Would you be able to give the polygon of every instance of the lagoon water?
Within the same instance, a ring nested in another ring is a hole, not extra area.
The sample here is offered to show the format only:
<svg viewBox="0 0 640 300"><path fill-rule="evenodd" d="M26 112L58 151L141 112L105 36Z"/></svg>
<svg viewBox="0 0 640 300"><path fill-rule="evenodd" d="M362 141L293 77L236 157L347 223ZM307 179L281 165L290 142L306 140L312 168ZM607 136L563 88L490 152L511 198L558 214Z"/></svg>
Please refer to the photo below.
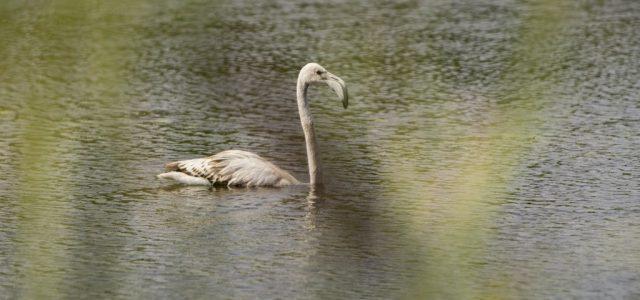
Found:
<svg viewBox="0 0 640 300"><path fill-rule="evenodd" d="M0 4L0 298L297 298L301 299L408 298L438 299L504 298L639 298L640 290L640 1L547 1L543 0L457 1L263 1L8 1ZM346 111L326 87L312 87L311 96L327 183L326 191L312 194L306 186L277 189L218 189L178 186L154 179L168 161L206 156L227 149L245 149L262 155L302 179L307 179L304 141L295 103L295 80L300 66L316 60L349 84L352 105Z"/></svg>

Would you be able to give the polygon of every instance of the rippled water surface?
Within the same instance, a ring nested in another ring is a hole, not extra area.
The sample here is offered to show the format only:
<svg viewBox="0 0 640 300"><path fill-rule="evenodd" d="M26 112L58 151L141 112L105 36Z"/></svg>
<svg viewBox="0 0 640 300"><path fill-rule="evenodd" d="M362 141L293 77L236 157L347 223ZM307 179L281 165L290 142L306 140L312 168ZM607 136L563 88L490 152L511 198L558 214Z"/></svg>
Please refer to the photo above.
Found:
<svg viewBox="0 0 640 300"><path fill-rule="evenodd" d="M404 1L400 2L286 1L8 1L0 4L0 298L67 298L76 296L114 298L444 298L639 298L640 290L640 1ZM317 61L349 83L352 105L345 111L326 87L313 87L311 96L327 183L326 192L311 194L306 186L277 189L215 189L177 186L154 179L166 162L209 155L225 149L245 149L262 155L307 181L305 148L295 102L295 81L298 69L308 61Z"/></svg>

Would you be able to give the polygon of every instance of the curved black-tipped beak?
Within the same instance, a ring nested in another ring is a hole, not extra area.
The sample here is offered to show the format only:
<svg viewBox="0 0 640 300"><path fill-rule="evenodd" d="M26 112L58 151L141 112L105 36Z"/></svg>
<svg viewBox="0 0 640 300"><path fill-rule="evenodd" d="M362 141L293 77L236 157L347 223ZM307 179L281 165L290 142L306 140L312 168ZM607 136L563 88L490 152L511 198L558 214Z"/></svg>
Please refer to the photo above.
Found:
<svg viewBox="0 0 640 300"><path fill-rule="evenodd" d="M338 97L342 102L344 108L346 109L348 106L348 93L347 88L345 83L342 79L337 76L327 72L327 78L325 82L327 83L332 90L336 93Z"/></svg>

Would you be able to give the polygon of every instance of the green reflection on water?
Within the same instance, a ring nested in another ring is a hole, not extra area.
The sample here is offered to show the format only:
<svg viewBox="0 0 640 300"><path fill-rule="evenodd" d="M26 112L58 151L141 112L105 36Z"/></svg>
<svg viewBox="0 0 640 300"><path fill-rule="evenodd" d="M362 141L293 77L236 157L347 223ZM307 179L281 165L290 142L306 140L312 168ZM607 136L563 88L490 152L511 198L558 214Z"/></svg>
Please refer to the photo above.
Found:
<svg viewBox="0 0 640 300"><path fill-rule="evenodd" d="M221 48L196 43L182 49L181 39L172 40L185 56L193 55L190 60L171 62L181 66L193 62L193 68L201 68L199 74L211 81L216 76L225 77L235 67L240 68L249 66L259 68L254 75L251 71L235 72L243 76L229 79L228 83L239 82L244 86L262 80L255 85L261 89L270 84L268 70L261 70L265 66L294 74L302 58L321 57L344 70L345 77L349 77L349 69L362 75L383 74L389 81L361 82L352 89L360 93L351 110L345 112L340 109L339 117L327 118L326 129L318 131L326 136L337 130L336 121L352 120L364 115L363 120L379 112L381 117L374 120L386 124L390 115L394 120L392 136L382 140L387 145L379 145L377 136L369 140L365 150L348 152L350 134L362 136L363 132L350 132L329 138L345 147L333 147L333 156L348 157L350 161L357 161L364 151L370 157L369 170L374 170L370 184L385 194L378 202L390 202L396 198L410 202L398 204L403 210L395 214L412 220L402 233L408 233L408 248L375 260L391 259L414 253L420 265L418 274L406 274L397 269L389 271L390 275L399 277L412 275L406 297L475 298L504 298L522 296L510 288L517 281L527 281L531 278L504 270L488 271L491 275L483 279L491 239L496 230L493 221L500 213L498 205L507 201L501 198L517 174L517 168L531 145L538 142L540 116L530 115L551 100L545 92L555 89L554 82L559 73L548 67L549 50L568 43L556 43L562 37L562 30L572 20L566 17L568 5L551 1L530 1L522 20L511 57L501 71L500 79L481 92L453 90L447 83L466 70L463 60L454 53L421 53L420 45L410 49L417 41L397 40L388 37L387 31L400 24L387 24L389 14L385 13L373 18L378 24L358 23L353 32L344 28L327 29L323 22L312 23L301 17L299 31L306 31L306 40L293 30L266 45L240 44L236 50L233 39L220 42ZM161 38L171 34L177 35L192 23L173 26L189 17L160 13L168 6L175 4L119 1L114 2L40 1L30 2L6 1L1 3L0 55L9 59L0 60L0 78L7 88L0 87L2 101L20 100L18 111L11 111L0 103L0 120L13 122L12 133L3 133L19 137L11 150L18 158L11 163L19 177L11 191L18 200L18 227L14 243L21 248L14 250L18 269L10 274L17 277L26 298L66 297L63 287L70 264L76 264L71 277L83 277L95 270L106 271L118 270L110 276L117 277L124 273L134 281L144 275L123 268L136 268L121 257L128 237L85 236L82 227L93 222L92 216L112 217L117 213L103 212L99 206L90 206L91 212L78 212L72 217L74 195L81 195L94 186L82 182L93 173L102 171L103 181L129 167L132 158L127 149L140 149L138 144L127 137L136 116L121 116L140 99L130 97L131 89L143 89L147 87L131 87L130 82L144 58L137 56L145 45L139 43L142 34L157 34ZM471 125L467 123L422 123L419 113L430 110L418 106L466 99L453 99L456 94L471 96L469 101L479 101L485 110L480 122ZM242 39L262 36L261 27L273 26L265 16L249 15L231 25L210 16L207 12L197 12L198 17L209 22L202 27L221 27L222 36L242 26L251 34L241 35ZM95 170L79 159L75 143L83 143L88 140L106 142L89 148L114 160L107 163L110 170ZM169 146L207 141L212 133L195 126L184 131L185 135ZM446 167L438 166L418 169L414 164L434 156L432 146L447 148ZM421 56L435 65L430 78L421 78L406 61ZM352 277L343 277L310 272L303 274L313 279L319 277L329 282L345 279L349 281L340 286L369 282L368 274ZM96 285L111 290L118 289L110 284L115 278L92 277L80 284L79 290L87 290ZM193 49L208 47L225 52L249 52L243 58L213 54L207 56L192 54ZM419 90L415 86L428 86L424 95L433 99L414 99L417 103L402 103L403 93ZM334 233L314 224L328 220L309 214L310 230L321 232L330 244ZM415 142L426 135L446 131L445 137L456 136L451 140L434 141L440 145ZM340 233L346 245L370 242L352 241L352 236L362 231L347 231L353 223L345 222ZM318 256L318 264L343 268L342 263L351 263L348 259L331 261L332 255ZM114 190L120 191L144 181L147 177L111 183ZM410 17L413 10L422 8L416 2L409 1L394 7L405 12ZM137 28L151 25L158 18L166 26L156 32ZM384 125L355 122L359 129L368 127L382 131ZM280 49L274 59L260 50L271 46ZM155 257L154 249L149 249L150 265L167 263ZM234 122L255 122L259 117L240 115ZM92 256L95 251L95 261L75 261L74 255ZM369 105L365 95L387 97ZM186 223L179 231L200 230L195 224ZM374 28L364 40L359 26ZM416 105L421 111L409 117L402 115ZM291 39L310 42L294 47L286 44ZM405 77L385 72L394 66L404 73ZM122 229L131 216L124 216L114 231ZM371 220L371 231L380 231L379 220ZM247 140L267 139L249 131ZM444 41L433 35L425 34L433 39L424 42L433 44ZM182 205L186 193L182 192L173 200ZM352 171L335 164L334 169L343 171L350 177ZM404 133L417 128L423 132L405 137ZM98 249L105 245L112 246L116 254ZM209 97L210 86L203 85L203 98ZM201 154L199 149L185 147L180 155L190 151ZM355 245L351 251L367 249L369 245ZM198 119L192 114L187 114L184 123ZM382 168L380 181L386 182L377 186L378 167ZM384 115L385 105L398 110ZM231 94L242 89L234 86L225 90ZM263 119L270 118L268 111L258 111ZM192 3L185 10L197 10L200 5ZM160 240L168 233L158 230L156 237ZM202 272L203 277L209 275L194 264L194 272ZM212 60L219 70L201 60ZM292 60L288 52L296 52L299 57ZM322 39L312 33L309 28L317 29ZM315 7L300 7L304 14ZM257 121L256 130L262 130L264 125ZM383 161L391 149L397 152ZM194 201L203 206L208 205L199 198ZM362 6L347 6L356 12ZM365 207L367 199L356 199ZM78 123L91 127L79 130ZM185 251L193 250L188 245L181 245ZM68 122L72 113L77 123ZM372 210L383 203L370 204ZM151 72L168 71L161 67ZM557 49L554 53L571 54ZM150 59L167 59L161 55ZM333 110L325 109L321 117ZM370 221L366 213L360 218ZM141 234L137 238L143 240L148 237ZM255 23L250 19L264 17ZM369 8L369 13L376 14L375 9ZM202 220L209 221L208 216L201 216ZM466 83L457 81L459 88ZM225 94L218 99L231 98ZM230 134L234 146L238 144ZM98 202L109 202L113 197ZM443 14L442 19L453 17ZM354 222L364 228L368 223L361 224ZM405 225L404 219L396 223ZM210 242L203 236L204 244ZM434 31L438 24L432 24ZM359 53L360 48L368 50Z"/></svg>
<svg viewBox="0 0 640 300"><path fill-rule="evenodd" d="M18 138L12 151L18 155L12 163L19 177L15 189L18 217L15 240L19 242L12 258L18 266L19 284L16 291L20 296L28 299L65 297L65 278L73 259L69 247L78 241L71 238L69 233L78 229L73 227L72 196L87 174L79 174L74 153L70 151L80 139L78 128L69 121L69 115L87 113L86 119L100 118L99 114L129 104L131 99L124 96L128 88L127 79L133 57L132 46L137 38L129 28L147 10L141 3L111 2L107 5L96 1L37 1L33 2L5 1L0 6L4 21L0 36L2 43L0 53L5 59L0 64L2 81L9 89L0 89L3 101L20 101L11 127ZM113 140L119 134L113 132L101 137ZM127 147L114 145L114 150ZM111 119L110 123L117 123L119 119ZM120 27L108 26L117 23Z"/></svg>
<svg viewBox="0 0 640 300"><path fill-rule="evenodd" d="M389 197L413 198L419 202L412 214L414 228L407 228L423 248L416 254L424 257L425 264L407 294L407 298L432 298L472 299L481 298L495 299L521 296L512 287L512 282L528 278L518 278L516 274L494 274L478 286L485 260L489 255L486 243L490 241L495 227L493 221L499 212L494 204L505 203L506 199L498 199L495 195L505 194L511 178L519 175L515 172L525 154L536 141L539 123L531 113L548 101L545 94L553 89L555 73L540 77L548 66L548 55L558 40L566 37L560 35L562 28L570 22L566 17L567 6L551 1L537 1L529 4L531 11L523 20L510 64L503 72L502 79L486 94L502 96L499 101L487 101L494 103L481 122L457 137L452 156L458 158L444 169L432 169L429 177L435 179L420 185L406 184L420 177L420 171L416 171L410 162L430 153L429 145L407 145L405 154L393 164L388 165ZM434 132L450 130L444 127L429 130Z"/></svg>

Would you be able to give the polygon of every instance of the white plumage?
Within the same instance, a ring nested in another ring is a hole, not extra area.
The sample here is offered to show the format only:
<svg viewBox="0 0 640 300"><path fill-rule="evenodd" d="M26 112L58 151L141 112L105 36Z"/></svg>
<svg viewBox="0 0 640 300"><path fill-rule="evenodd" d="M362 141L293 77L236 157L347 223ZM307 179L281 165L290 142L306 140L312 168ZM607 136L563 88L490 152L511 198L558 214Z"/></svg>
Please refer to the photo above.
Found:
<svg viewBox="0 0 640 300"><path fill-rule="evenodd" d="M301 183L289 173L283 170L256 154L250 152L238 150L227 150L209 157L172 162L165 166L167 172L156 176L162 179L169 179L183 184L194 185L219 185L252 187L257 186L265 186L278 187ZM342 101L344 108L348 106L348 94L344 81L336 76L328 72L321 66L315 63L309 63L302 68L299 74L297 85L297 99L301 124L304 132L306 145L310 178L310 184L316 186L322 184L321 168L317 157L317 147L312 117L310 113L307 96L308 85L316 83L326 83L333 89Z"/></svg>
<svg viewBox="0 0 640 300"><path fill-rule="evenodd" d="M174 162L170 163L165 166L168 172L158 175L159 178L168 179L172 179L178 182L191 185L216 184L231 186L244 186L248 187L259 186L268 186L279 187L294 184L299 184L300 182L287 172L279 168L256 154L250 152L238 150L227 150L206 158L193 159Z"/></svg>

